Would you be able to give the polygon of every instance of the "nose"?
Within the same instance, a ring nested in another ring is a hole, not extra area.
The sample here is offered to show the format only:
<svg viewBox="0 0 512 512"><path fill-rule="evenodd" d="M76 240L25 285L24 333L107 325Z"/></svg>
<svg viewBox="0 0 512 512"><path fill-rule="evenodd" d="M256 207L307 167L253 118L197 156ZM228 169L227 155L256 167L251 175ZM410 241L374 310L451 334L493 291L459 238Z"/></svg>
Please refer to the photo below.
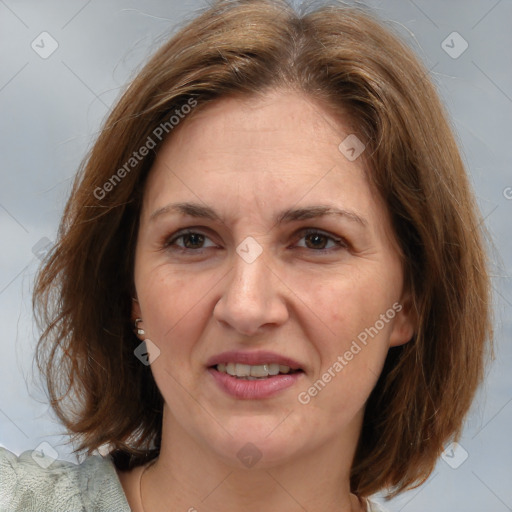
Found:
<svg viewBox="0 0 512 512"><path fill-rule="evenodd" d="M227 274L221 297L215 306L213 314L214 318L222 324L228 325L241 334L248 336L255 335L265 327L270 325L277 326L282 324L288 319L288 312L283 291L287 289L284 283L280 279L276 272L271 269L265 258L261 255L254 261L249 263L235 253L233 269Z"/></svg>

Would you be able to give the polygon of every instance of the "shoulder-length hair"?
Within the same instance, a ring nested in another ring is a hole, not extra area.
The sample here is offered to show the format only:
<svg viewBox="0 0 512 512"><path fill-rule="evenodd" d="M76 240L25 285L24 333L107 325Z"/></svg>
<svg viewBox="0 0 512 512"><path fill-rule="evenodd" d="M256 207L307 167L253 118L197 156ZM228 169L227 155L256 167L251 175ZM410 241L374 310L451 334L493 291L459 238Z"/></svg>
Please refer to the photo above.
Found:
<svg viewBox="0 0 512 512"><path fill-rule="evenodd" d="M490 284L481 220L447 115L425 69L404 42L374 16L358 8L327 4L300 15L283 0L220 1L196 15L159 49L130 84L104 124L98 139L81 165L63 215L56 245L38 274L33 299L37 319L43 331L36 350L37 365L46 379L51 406L72 436L89 455L105 444L119 469L135 467L159 455L163 400L149 369L133 355L138 343L131 321L134 253L144 184L162 140L171 136L176 120L190 116L216 99L235 94L249 96L276 89L299 91L347 121L364 144L369 183L386 203L401 252L406 288L411 292L418 325L412 341L390 350L381 376L366 405L363 426L351 472L351 491L363 497L388 487L395 494L425 481L448 439L457 439L484 371L486 350L492 339Z"/></svg>

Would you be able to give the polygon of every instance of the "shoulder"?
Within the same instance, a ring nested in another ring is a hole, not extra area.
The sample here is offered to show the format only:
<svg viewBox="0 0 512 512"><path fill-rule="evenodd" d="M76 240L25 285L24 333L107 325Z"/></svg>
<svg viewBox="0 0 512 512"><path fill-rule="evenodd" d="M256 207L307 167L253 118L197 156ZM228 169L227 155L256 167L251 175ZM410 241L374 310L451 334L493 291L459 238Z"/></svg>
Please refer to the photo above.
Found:
<svg viewBox="0 0 512 512"><path fill-rule="evenodd" d="M0 446L0 510L35 512L62 510L82 511L97 510L115 510L121 512L131 512L113 463L109 457L91 456L78 465L67 461L54 460L38 456L39 452L25 451L19 456Z"/></svg>

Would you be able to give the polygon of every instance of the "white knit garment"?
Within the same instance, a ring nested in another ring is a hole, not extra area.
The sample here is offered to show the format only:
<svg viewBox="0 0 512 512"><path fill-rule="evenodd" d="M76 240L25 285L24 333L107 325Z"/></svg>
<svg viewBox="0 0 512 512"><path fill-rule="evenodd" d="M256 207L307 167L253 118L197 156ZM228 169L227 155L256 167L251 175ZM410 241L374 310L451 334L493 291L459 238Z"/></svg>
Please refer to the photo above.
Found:
<svg viewBox="0 0 512 512"><path fill-rule="evenodd" d="M40 466L32 457L32 451L25 451L19 457L4 448L0 448L0 512L7 512L94 512L131 512L129 505L111 459L98 456L91 456L78 465L71 462L55 460L46 468Z"/></svg>

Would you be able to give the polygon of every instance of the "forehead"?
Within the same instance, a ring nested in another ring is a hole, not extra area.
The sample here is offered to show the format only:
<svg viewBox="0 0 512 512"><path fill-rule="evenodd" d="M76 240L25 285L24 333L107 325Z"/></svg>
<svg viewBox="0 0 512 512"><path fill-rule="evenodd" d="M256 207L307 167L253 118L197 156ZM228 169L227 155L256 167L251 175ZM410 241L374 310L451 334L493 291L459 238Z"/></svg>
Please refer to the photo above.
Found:
<svg viewBox="0 0 512 512"><path fill-rule="evenodd" d="M198 112L192 111L190 118L185 118L164 144L163 151L169 146L174 147L178 146L186 148L199 160L206 158L213 161L212 151L226 151L222 155L224 163L228 158L241 158L250 162L253 156L261 157L259 163L271 163L277 158L287 157L293 159L318 160L318 150L324 151L324 159L328 159L344 137L349 134L348 128L338 120L325 108L303 93L279 90L260 95L224 97L200 108ZM337 163L338 151L334 151L335 158L332 162Z"/></svg>
<svg viewBox="0 0 512 512"><path fill-rule="evenodd" d="M358 210L362 217L383 218L383 206L370 190L364 172L362 158L351 161L340 151L339 145L350 133L349 128L327 110L303 94L279 91L262 96L222 98L184 119L162 146L150 174L145 192L143 215L147 217L156 209L176 200L200 202L215 206L229 217L238 218L242 215L262 215L268 211L270 219L274 209L281 211L291 206L327 203L346 209Z"/></svg>

